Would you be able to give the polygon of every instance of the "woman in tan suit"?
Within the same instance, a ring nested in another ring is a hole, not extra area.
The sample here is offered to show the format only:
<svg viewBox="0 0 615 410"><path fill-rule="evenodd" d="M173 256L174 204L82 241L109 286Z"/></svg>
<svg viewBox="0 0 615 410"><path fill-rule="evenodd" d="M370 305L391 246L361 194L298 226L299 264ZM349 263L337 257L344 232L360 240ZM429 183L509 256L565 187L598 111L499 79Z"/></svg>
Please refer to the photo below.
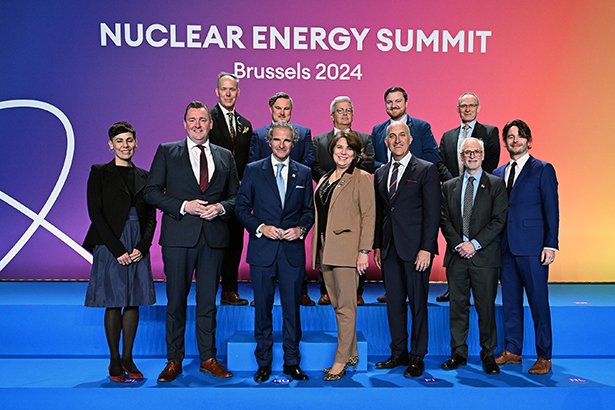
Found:
<svg viewBox="0 0 615 410"><path fill-rule="evenodd" d="M372 247L375 224L375 198L372 175L354 166L361 154L362 146L360 138L353 131L343 131L336 134L329 143L328 149L337 167L322 177L317 186L315 196L316 221L312 245L312 257L313 267L320 267L335 312L338 329L338 344L333 365L323 370L326 374L323 380L328 381L339 380L345 373L348 366L356 367L358 360L356 333L357 290L360 275L365 274L368 266L368 256Z"/></svg>

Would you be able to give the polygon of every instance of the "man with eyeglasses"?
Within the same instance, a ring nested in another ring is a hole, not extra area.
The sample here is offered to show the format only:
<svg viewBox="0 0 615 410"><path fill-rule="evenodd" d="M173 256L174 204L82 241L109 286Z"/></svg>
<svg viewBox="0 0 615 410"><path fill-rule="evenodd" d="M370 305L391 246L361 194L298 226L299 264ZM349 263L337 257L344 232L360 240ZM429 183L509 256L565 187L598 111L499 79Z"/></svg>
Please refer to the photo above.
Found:
<svg viewBox="0 0 615 410"><path fill-rule="evenodd" d="M457 111L461 119L461 123L458 127L445 132L440 141L439 151L440 161L438 165L441 181L444 182L458 176L463 173L463 162L458 154L460 148L466 137L473 137L482 140L485 146L484 159L482 167L486 172L492 173L498 164L500 155L500 144L498 136L498 128L494 126L483 124L477 122L477 116L480 111L479 98L474 92L465 92L458 98ZM439 302L445 302L449 300L449 293L448 290L435 299Z"/></svg>
<svg viewBox="0 0 615 410"><path fill-rule="evenodd" d="M497 345L495 314L495 300L497 292L499 272L501 265L501 233L505 226L508 206L506 188L503 180L482 170L484 154L484 141L473 137L468 137L463 141L458 154L464 168L462 175L446 181L442 186L442 204L441 227L447 245L444 261L450 293L450 315L451 357L440 366L445 370L452 370L467 364L468 352L467 337L469 328L470 290L472 293L478 318L481 351L480 356L484 371L488 374L498 374L500 371L494 357L494 351Z"/></svg>
<svg viewBox="0 0 615 410"><path fill-rule="evenodd" d="M316 136L313 141L314 153L314 162L312 166L312 174L314 181L318 183L321 177L331 170L335 169L335 164L328 148L330 142L334 135L341 131L351 130L353 121L354 109L352 102L348 96L338 96L333 99L330 106L330 114L333 121L333 130ZM370 135L353 130L360 137L362 144L362 154L358 163L358 167L370 173L374 173L374 151ZM319 273L320 287L321 296L318 302L319 305L328 305L331 303L322 277L322 273ZM359 281L359 286L357 290L357 305L364 305L363 295L365 280L365 275L361 275Z"/></svg>

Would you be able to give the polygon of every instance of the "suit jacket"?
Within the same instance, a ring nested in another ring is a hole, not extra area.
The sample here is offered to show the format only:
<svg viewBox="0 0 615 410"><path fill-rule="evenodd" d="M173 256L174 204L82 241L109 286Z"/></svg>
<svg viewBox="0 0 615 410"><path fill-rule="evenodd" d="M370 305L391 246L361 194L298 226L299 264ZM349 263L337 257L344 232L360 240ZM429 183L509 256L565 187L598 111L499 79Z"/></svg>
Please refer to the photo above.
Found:
<svg viewBox="0 0 615 410"><path fill-rule="evenodd" d="M270 156L249 164L246 168L236 202L236 217L249 233L249 240L246 260L248 264L265 267L269 266L275 261L279 251L283 251L290 263L294 266L305 266L305 253L304 238L293 241L283 241L271 240L263 235L257 238L256 233L258 227L262 224L271 225L284 229L295 227L304 227L307 233L314 223L313 194L313 187L309 168L291 159L290 158L284 208L282 208Z"/></svg>
<svg viewBox="0 0 615 410"><path fill-rule="evenodd" d="M290 154L290 158L308 167L311 167L314 159L313 147L310 129L294 123L292 125L299 137L298 141L294 145ZM250 146L249 163L253 162L270 156L272 152L266 138L267 133L272 124L255 129L253 133Z"/></svg>
<svg viewBox="0 0 615 410"><path fill-rule="evenodd" d="M382 258L386 258L390 250L390 244L393 238L398 257L407 262L414 262L419 250L424 250L434 254L438 254L438 233L440 221L441 205L441 189L436 165L420 159L413 155L410 160L406 169L398 182L397 194L392 202L389 198L388 189L388 176L391 163L388 163L376 170L374 180L376 195L376 228L374 242L374 248L380 248Z"/></svg>
<svg viewBox="0 0 615 410"><path fill-rule="evenodd" d="M235 140L231 140L230 132L227 124L227 120L217 103L210 111L211 118L213 119L213 127L209 135L210 142L214 144L230 150L233 154L237 168L238 175L240 180L242 179L244 170L249 158L250 144L253 131L251 122L240 115L235 110L236 134Z"/></svg>
<svg viewBox="0 0 615 410"><path fill-rule="evenodd" d="M483 172L481 177L473 204L469 230L469 240L476 239L482 248L468 261L476 266L490 268L497 268L501 266L501 233L505 225L508 206L508 201L505 184L499 177ZM447 244L444 260L444 266L448 267L455 256L459 257L454 248L463 242L463 220L461 210L461 200L463 181L463 177L457 177L442 184L442 215L441 224L442 232Z"/></svg>
<svg viewBox="0 0 615 410"><path fill-rule="evenodd" d="M445 132L440 140L439 153L441 161L438 165L440 176L442 182L447 181L455 177L459 176L459 170L458 161L459 155L457 147L461 126ZM477 122L470 136L476 138L480 139L484 142L485 150L484 160L482 164L483 170L489 173L493 173L499 162L500 152L500 144L498 128L494 126L481 124Z"/></svg>
<svg viewBox="0 0 615 410"><path fill-rule="evenodd" d="M315 182L319 182L322 177L330 171L335 169L335 164L331 155L328 150L328 146L334 135L334 130L316 136L313 140L314 161L312 165L312 176ZM370 135L360 132L354 131L359 137L362 143L363 147L364 158L359 159L358 167L370 173L374 173L374 149Z"/></svg>
<svg viewBox="0 0 615 410"><path fill-rule="evenodd" d="M430 124L417 118L413 118L408 115L406 122L410 129L413 140L410 146L410 152L415 156L426 161L436 164L440 161L438 150L438 146L433 135ZM388 149L384 142L386 135L386 130L390 122L390 119L373 127L372 132L372 139L375 152L375 167L377 169L389 161L388 153Z"/></svg>
<svg viewBox="0 0 615 410"><path fill-rule="evenodd" d="M127 250L119 240L125 225L131 205L131 199L129 191L113 160L105 164L97 164L92 166L87 183L87 197L88 211L91 223L83 243L84 248L92 252L95 246L104 244L116 258L131 250ZM141 235L141 241L135 246L144 256L148 253L153 239L156 223L155 208L147 204L143 197L143 192L148 176L148 172L135 166L135 194L134 205L138 213Z"/></svg>
<svg viewBox="0 0 615 410"><path fill-rule="evenodd" d="M558 183L554 167L549 163L536 159L531 155L518 177L509 196L509 208L506 227L502 239L502 253L509 249L514 256L531 256L540 255L544 247L558 249L559 215ZM509 163L501 166L494 171L494 175L504 179L505 171Z"/></svg>
<svg viewBox="0 0 615 410"><path fill-rule="evenodd" d="M316 208L316 224L312 238L312 266L316 268L317 262L325 265L355 267L359 250L364 249L372 249L375 226L375 197L372 176L366 171L351 167L342 177L334 189L329 205L325 235L326 239L322 255L322 260L318 261L318 238L323 228L318 226L318 212ZM327 180L334 170L332 170L317 184L316 193L323 182Z"/></svg>
<svg viewBox="0 0 615 410"><path fill-rule="evenodd" d="M226 221L233 213L239 182L236 168L232 153L228 150L210 143L215 170L204 193L200 191L199 184L191 167L186 139L176 142L160 144L153 160L148 181L144 193L146 201L160 209L163 213L161 233L159 242L161 246L178 247L192 247L196 245L202 229L209 248L224 248L228 246L229 232ZM179 213L183 202L194 199L201 199L211 203L219 203L225 208L225 213L209 221L193 215Z"/></svg>

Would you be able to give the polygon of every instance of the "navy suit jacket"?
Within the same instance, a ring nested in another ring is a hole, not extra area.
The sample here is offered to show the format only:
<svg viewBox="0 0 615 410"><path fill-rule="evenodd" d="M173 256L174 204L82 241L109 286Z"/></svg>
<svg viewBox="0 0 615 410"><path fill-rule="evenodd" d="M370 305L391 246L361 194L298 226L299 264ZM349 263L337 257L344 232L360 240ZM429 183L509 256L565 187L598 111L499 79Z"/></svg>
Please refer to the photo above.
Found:
<svg viewBox="0 0 615 410"><path fill-rule="evenodd" d="M239 178L241 181L245 167L248 162L251 139L253 131L251 122L239 114L235 110L236 132L236 136L234 140L231 139L230 132L227 123L227 121L218 104L217 104L210 110L210 114L213 121L213 126L209 136L210 142L214 144L230 150L233 154L237 168Z"/></svg>
<svg viewBox="0 0 615 410"><path fill-rule="evenodd" d="M291 123L299 137L298 141L294 145L290 154L290 158L310 168L314 160L313 147L311 133L310 129L297 124ZM266 136L271 124L255 129L251 141L250 146L249 163L268 157L272 154L271 148L267 142Z"/></svg>
<svg viewBox="0 0 615 410"><path fill-rule="evenodd" d="M391 251L390 244L394 238L395 249L399 257L406 262L414 262L419 250L429 251L433 255L438 253L438 237L441 209L441 188L436 165L420 159L413 155L410 160L406 169L398 182L397 194L392 202L389 198L388 189L388 176L391 163L388 163L376 170L374 180L376 195L376 227L374 243L374 248L381 248L381 258L386 258Z"/></svg>
<svg viewBox="0 0 615 410"><path fill-rule="evenodd" d="M304 238L293 241L285 241L271 240L263 235L256 237L256 230L262 224L275 226L284 229L295 227L305 227L307 233L314 223L313 188L310 169L302 164L290 159L284 209L282 208L270 156L249 164L246 168L236 201L236 217L249 233L249 241L246 262L252 265L266 267L274 263L279 252L283 251L290 263L294 266L305 266L305 253Z"/></svg>
<svg viewBox="0 0 615 410"><path fill-rule="evenodd" d="M204 193L200 191L199 184L191 167L186 139L179 141L159 145L151 166L150 175L144 191L145 200L163 212L160 240L160 246L179 247L194 247L197 243L202 230L208 246L212 248L226 248L229 242L229 232L226 220L234 213L235 199L239 184L235 162L232 153L228 150L210 143L215 170ZM180 211L183 201L199 199L212 203L221 203L226 213L209 221L189 214L182 215Z"/></svg>
<svg viewBox="0 0 615 410"><path fill-rule="evenodd" d="M426 161L436 164L440 161L438 146L433 135L430 124L417 118L413 118L408 115L406 121L411 133L413 140L410 146L410 152L415 156ZM388 149L385 144L386 130L390 123L390 119L373 127L371 134L375 153L375 167L377 169L389 161L388 153Z"/></svg>
<svg viewBox="0 0 615 410"><path fill-rule="evenodd" d="M518 177L509 196L509 208L506 227L502 239L502 253L509 249L514 256L533 256L540 255L544 247L558 249L559 215L558 184L554 168L551 164L537 159L531 155ZM509 163L501 166L494 171L494 175L504 179L505 171Z"/></svg>

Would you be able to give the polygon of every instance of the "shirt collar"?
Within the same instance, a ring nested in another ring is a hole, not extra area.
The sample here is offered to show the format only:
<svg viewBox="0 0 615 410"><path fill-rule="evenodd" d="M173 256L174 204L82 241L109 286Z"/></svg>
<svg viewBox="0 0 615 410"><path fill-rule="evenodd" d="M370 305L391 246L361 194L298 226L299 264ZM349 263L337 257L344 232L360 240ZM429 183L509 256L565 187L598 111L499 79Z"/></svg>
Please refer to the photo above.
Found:
<svg viewBox="0 0 615 410"><path fill-rule="evenodd" d="M219 103L218 104L218 105L220 109L224 115L226 117L229 112L234 113L234 109L233 111L230 111L228 110Z"/></svg>
<svg viewBox="0 0 615 410"><path fill-rule="evenodd" d="M473 176L477 182L481 179L483 172L482 168L481 167L474 175L470 175L467 171L464 171L464 183L465 181L466 183L470 176Z"/></svg>
<svg viewBox="0 0 615 410"><path fill-rule="evenodd" d="M189 151L191 150L199 144L197 144L188 137L186 137L187 141L187 146ZM202 145L207 149L205 150L210 150L209 141L209 139L207 139Z"/></svg>
<svg viewBox="0 0 615 410"><path fill-rule="evenodd" d="M466 124L469 126L469 130L473 130L475 128L477 121L476 119ZM466 125L465 123L462 123L460 127L462 131L465 124Z"/></svg>
<svg viewBox="0 0 615 410"><path fill-rule="evenodd" d="M518 163L517 164L517 167L518 169L524 166L526 162L527 162L530 156L529 153L529 152L520 157L519 159L515 160L510 159L509 164L511 164L514 162Z"/></svg>
<svg viewBox="0 0 615 410"><path fill-rule="evenodd" d="M274 172L277 168L277 164L280 163L274 156L272 153L270 157L272 165ZM285 161L281 162L286 166L281 169L288 169L290 160L290 156L288 157L287 157Z"/></svg>
<svg viewBox="0 0 615 410"><path fill-rule="evenodd" d="M391 163L398 162L404 167L407 167L411 158L412 158L412 154L409 150L408 153L399 161L395 161L391 155Z"/></svg>

